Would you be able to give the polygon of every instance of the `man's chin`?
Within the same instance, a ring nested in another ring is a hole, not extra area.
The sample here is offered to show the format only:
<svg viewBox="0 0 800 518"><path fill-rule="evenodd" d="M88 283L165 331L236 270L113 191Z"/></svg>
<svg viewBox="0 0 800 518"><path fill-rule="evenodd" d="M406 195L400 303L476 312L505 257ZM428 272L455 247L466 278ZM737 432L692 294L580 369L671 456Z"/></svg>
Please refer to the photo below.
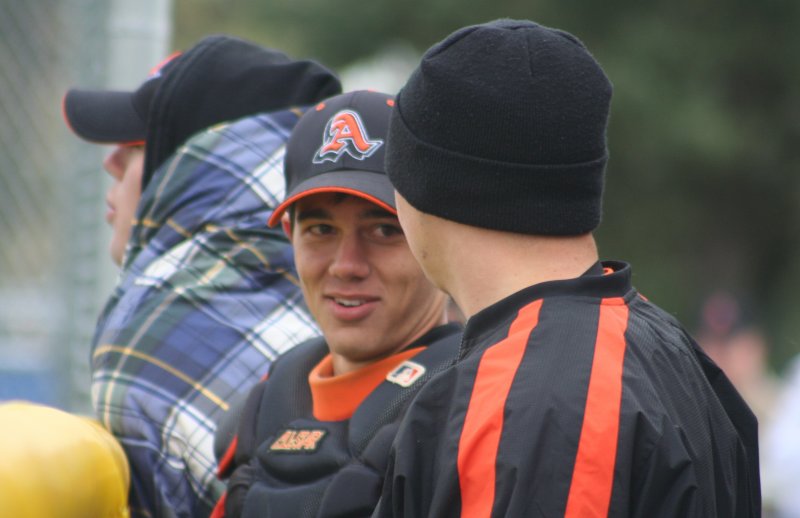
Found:
<svg viewBox="0 0 800 518"><path fill-rule="evenodd" d="M377 330L364 330L356 333L338 333L330 335L324 333L331 353L339 356L352 363L370 363L384 358L390 355L395 349L385 344L377 343L374 338L380 334Z"/></svg>
<svg viewBox="0 0 800 518"><path fill-rule="evenodd" d="M114 246L110 247L109 254L111 259L116 266L121 266L124 253L116 250Z"/></svg>

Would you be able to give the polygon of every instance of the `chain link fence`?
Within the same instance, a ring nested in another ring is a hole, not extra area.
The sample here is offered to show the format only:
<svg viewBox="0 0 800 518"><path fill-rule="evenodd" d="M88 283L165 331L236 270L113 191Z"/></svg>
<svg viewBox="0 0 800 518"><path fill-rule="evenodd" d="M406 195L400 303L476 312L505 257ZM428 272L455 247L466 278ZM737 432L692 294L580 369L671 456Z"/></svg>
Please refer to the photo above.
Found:
<svg viewBox="0 0 800 518"><path fill-rule="evenodd" d="M146 0L128 3L116 0L0 0L0 399L30 399L77 411L89 412L89 344L97 315L113 286L115 271L107 252L109 233L103 219L107 181L100 165L106 149L79 141L66 127L61 117L61 100L68 87L105 88L133 88L166 53L170 30L171 0Z"/></svg>

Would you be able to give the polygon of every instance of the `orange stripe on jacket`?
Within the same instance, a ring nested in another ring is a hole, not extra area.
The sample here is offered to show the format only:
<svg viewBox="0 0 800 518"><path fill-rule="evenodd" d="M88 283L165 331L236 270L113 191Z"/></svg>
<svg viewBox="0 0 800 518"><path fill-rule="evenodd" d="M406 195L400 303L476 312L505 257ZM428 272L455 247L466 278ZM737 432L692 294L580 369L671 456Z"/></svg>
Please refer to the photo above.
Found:
<svg viewBox="0 0 800 518"><path fill-rule="evenodd" d="M521 309L517 317L511 324L507 338L490 347L480 360L459 443L457 463L462 504L461 517L489 517L494 503L496 471L495 465L503 424L505 403L517 370L522 360L530 334L537 324L542 301L538 300Z"/></svg>
<svg viewBox="0 0 800 518"><path fill-rule="evenodd" d="M598 329L584 416L565 514L565 518L578 517L606 517L608 513L613 483L618 439L622 390L623 365L626 346L625 333L627 328L629 311L622 298L603 299L600 309Z"/></svg>

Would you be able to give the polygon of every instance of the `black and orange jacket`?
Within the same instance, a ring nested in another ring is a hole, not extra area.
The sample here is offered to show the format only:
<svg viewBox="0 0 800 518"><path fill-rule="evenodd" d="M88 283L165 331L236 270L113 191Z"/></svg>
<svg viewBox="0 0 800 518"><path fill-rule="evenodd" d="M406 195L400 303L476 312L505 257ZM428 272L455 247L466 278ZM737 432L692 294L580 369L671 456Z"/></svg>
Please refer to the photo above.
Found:
<svg viewBox="0 0 800 518"><path fill-rule="evenodd" d="M631 286L631 269L625 263L609 262L577 279L549 282L529 287L479 312L467 322L458 364L426 384L405 415L394 443L381 501L373 517L601 517L760 517L760 496L756 419L722 372L702 352L676 320L640 296Z"/></svg>
<svg viewBox="0 0 800 518"><path fill-rule="evenodd" d="M295 518L325 516L370 516L380 495L391 444L401 418L410 400L433 375L454 364L460 345L460 325L448 324L433 329L399 353L351 373L333 377L328 348L323 339L315 339L295 347L274 363L268 378L252 389L241 412L236 439L220 462L222 475L228 477L228 490L212 516L229 518L248 517L271 518L280 517Z"/></svg>

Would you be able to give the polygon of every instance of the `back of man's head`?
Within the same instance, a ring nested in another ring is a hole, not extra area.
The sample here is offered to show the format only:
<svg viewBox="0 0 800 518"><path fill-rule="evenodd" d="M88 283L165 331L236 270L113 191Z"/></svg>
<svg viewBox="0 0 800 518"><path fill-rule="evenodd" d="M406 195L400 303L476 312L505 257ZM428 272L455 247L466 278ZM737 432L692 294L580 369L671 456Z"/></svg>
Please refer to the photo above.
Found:
<svg viewBox="0 0 800 518"><path fill-rule="evenodd" d="M541 26L529 21L501 20L460 29L430 49L399 94L391 121L386 156L387 172L397 191L418 211L477 227L526 234L564 236L587 234L600 223L604 171L607 160L606 130L612 87L601 67L577 38L565 32Z"/></svg>
<svg viewBox="0 0 800 518"><path fill-rule="evenodd" d="M250 42L224 35L205 37L187 51L167 60L153 71L148 79L133 92L102 91L71 89L64 98L64 115L71 128L81 137L92 142L123 144L144 143L146 151L142 186L147 185L155 170L192 135L213 125L254 114L313 104L341 91L340 81L331 71L313 61L292 59L281 52L259 46Z"/></svg>

